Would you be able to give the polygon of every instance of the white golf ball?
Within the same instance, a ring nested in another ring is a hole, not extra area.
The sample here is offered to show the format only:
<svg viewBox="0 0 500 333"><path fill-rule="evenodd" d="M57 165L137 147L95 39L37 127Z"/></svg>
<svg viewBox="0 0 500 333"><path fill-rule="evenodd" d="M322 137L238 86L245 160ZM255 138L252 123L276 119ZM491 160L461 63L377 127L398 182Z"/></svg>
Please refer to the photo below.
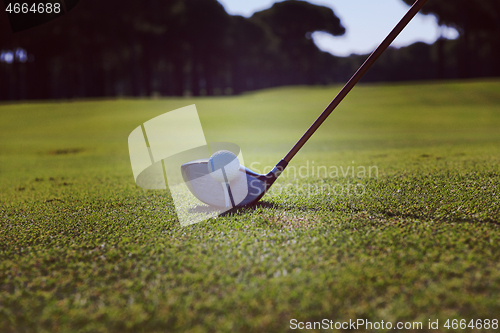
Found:
<svg viewBox="0 0 500 333"><path fill-rule="evenodd" d="M238 176L240 164L238 159L236 155L230 151L224 150L220 150L213 154L210 158L208 162L208 168L211 176L217 181L221 183L230 182ZM223 174L222 170L224 170Z"/></svg>

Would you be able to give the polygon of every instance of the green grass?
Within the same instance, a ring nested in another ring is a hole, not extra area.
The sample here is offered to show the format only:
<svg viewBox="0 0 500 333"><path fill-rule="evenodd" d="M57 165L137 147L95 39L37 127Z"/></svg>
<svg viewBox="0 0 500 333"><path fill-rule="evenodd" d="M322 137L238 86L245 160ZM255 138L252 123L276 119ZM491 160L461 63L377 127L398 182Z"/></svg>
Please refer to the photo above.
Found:
<svg viewBox="0 0 500 333"><path fill-rule="evenodd" d="M276 164L338 91L340 87L280 88L233 97L188 99L74 101L0 104L0 332L207 332L278 332L290 330L290 319L301 321L367 319L373 322L421 321L428 332L428 320L439 320L441 332L447 319L500 319L500 93L500 81L383 85L361 85L352 92L291 163L289 171L256 206L187 227L179 227L172 201L165 191L146 191L135 186L128 156L127 136L138 125L169 110L196 103L208 142L226 141L240 144L247 165L259 169ZM340 173L312 175L312 163ZM343 175L340 170L355 166L356 174ZM358 174L362 167L373 169L372 176ZM353 193L354 184L363 192Z"/></svg>

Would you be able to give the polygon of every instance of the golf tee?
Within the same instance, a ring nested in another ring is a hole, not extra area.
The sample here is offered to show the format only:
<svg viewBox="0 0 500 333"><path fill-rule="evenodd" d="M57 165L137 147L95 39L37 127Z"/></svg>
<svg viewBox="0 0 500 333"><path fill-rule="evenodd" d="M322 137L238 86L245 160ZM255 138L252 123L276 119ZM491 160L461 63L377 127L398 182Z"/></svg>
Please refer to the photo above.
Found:
<svg viewBox="0 0 500 333"><path fill-rule="evenodd" d="M225 201L225 206L228 207L232 207L231 204L229 196L229 183L225 182L221 184L223 188Z"/></svg>

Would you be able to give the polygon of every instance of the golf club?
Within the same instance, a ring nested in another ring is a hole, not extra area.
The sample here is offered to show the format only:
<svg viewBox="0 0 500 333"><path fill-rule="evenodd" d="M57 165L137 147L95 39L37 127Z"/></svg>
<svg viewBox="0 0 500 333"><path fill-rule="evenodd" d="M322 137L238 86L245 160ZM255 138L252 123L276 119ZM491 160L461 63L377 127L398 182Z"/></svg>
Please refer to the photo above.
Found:
<svg viewBox="0 0 500 333"><path fill-rule="evenodd" d="M239 171L242 177L238 177L236 183L231 182L231 195L238 200L232 200L234 207L243 207L257 202L269 189L286 167L291 160L357 83L375 62L420 10L427 0L417 0L401 20L382 42L360 67L338 94L281 161L267 174L259 174L254 172L241 165ZM220 188L220 184L215 184L216 182L208 177L208 159L202 159L183 164L181 167L182 175L191 192L201 201L209 205L218 206L223 206L224 199L219 197L224 194L222 190L216 193L210 190L212 188Z"/></svg>

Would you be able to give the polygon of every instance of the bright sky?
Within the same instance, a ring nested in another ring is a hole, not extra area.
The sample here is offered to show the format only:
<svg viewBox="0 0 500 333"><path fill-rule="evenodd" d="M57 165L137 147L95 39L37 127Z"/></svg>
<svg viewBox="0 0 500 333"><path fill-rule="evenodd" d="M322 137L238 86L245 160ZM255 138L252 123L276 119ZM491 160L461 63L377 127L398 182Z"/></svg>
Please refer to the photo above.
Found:
<svg viewBox="0 0 500 333"><path fill-rule="evenodd" d="M353 53L366 54L372 52L410 8L401 0L308 0L312 3L332 8L346 29L346 34L337 38L325 33L318 32L313 35L314 41L319 48L338 56L347 56ZM393 45L397 47L406 46L418 41L433 43L442 33L446 38L453 39L458 37L457 30L450 28L439 28L435 16L418 14L414 19L394 42ZM247 17L251 16L254 12L269 8L277 0L218 0L230 15L241 15Z"/></svg>

